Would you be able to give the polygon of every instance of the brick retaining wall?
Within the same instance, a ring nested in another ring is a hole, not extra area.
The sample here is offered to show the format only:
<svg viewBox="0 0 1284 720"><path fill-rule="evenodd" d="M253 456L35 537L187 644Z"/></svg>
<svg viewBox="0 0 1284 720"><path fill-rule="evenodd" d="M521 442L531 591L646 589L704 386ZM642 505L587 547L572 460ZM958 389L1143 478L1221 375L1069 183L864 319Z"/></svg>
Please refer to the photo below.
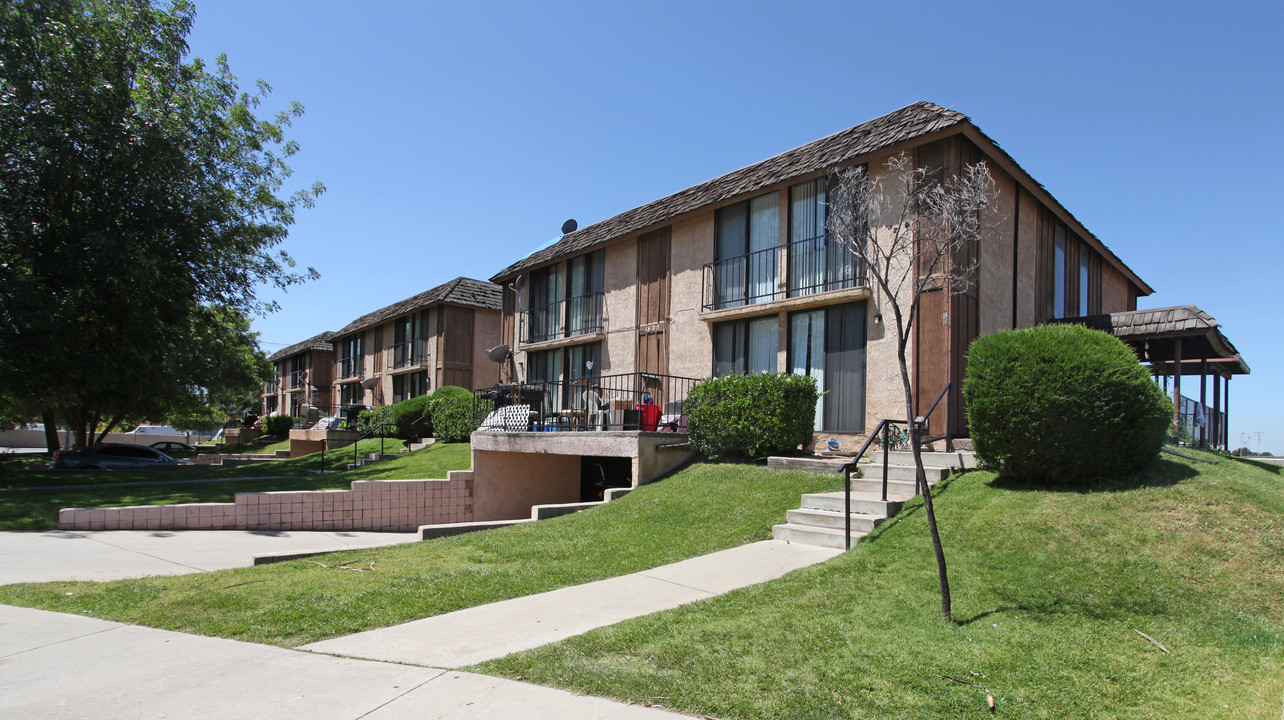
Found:
<svg viewBox="0 0 1284 720"><path fill-rule="evenodd" d="M59 525L65 530L324 530L415 531L422 525L473 521L473 471L451 471L447 480L354 481L349 490L260 492L236 493L233 503L221 503L101 508L68 508L60 510Z"/></svg>

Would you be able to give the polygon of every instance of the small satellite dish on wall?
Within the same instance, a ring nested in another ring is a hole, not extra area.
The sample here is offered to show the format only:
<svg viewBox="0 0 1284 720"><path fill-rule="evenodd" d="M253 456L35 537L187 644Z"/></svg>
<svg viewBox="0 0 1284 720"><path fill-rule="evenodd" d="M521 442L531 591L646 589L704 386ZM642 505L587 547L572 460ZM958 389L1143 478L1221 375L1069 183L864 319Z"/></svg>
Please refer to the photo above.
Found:
<svg viewBox="0 0 1284 720"><path fill-rule="evenodd" d="M569 234L575 231L578 226L576 220L572 219L568 219L562 224L561 230L563 235Z"/></svg>
<svg viewBox="0 0 1284 720"><path fill-rule="evenodd" d="M526 275L520 275L511 286L514 291L515 292L520 294L524 288L526 281Z"/></svg>
<svg viewBox="0 0 1284 720"><path fill-rule="evenodd" d="M501 363L508 359L510 355L509 345L502 344L488 350L487 349L488 358L495 362Z"/></svg>
<svg viewBox="0 0 1284 720"><path fill-rule="evenodd" d="M379 381L379 377L372 377L364 380L360 383L363 389L368 390L372 390Z"/></svg>

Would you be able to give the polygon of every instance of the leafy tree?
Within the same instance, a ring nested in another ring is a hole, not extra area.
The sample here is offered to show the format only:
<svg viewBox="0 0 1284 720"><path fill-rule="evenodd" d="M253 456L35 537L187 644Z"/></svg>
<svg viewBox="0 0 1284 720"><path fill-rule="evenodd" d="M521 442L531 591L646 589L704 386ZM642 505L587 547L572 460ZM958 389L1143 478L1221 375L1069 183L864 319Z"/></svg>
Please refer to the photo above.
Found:
<svg viewBox="0 0 1284 720"><path fill-rule="evenodd" d="M995 184L983 162L966 166L958 175L942 178L933 170L915 166L907 154L901 153L888 160L884 172L871 178L863 166L842 169L834 173L836 185L831 198L829 229L833 237L861 260L892 321L889 330L895 331L907 426L938 571L942 613L948 620L952 615L947 566L921 457L922 443L914 412L914 389L909 372L907 350L925 293L938 291L958 293L966 290L976 274L976 246L984 231L983 221L996 196Z"/></svg>
<svg viewBox="0 0 1284 720"><path fill-rule="evenodd" d="M77 443L88 444L95 428L104 432L125 420L181 415L241 391L264 364L244 317L276 309L254 296L260 282L285 287L317 276L313 269L296 274L292 258L277 249L300 207L308 207L323 189L319 184L287 195L281 190L291 171L285 161L299 149L283 132L303 110L297 102L268 122L253 114L271 90L260 80L253 94L241 92L223 56L209 70L199 58L183 62L195 8L186 0L159 6L147 0L11 0L0 11L0 215L0 396L12 407L39 408L48 423L55 414L75 430Z"/></svg>

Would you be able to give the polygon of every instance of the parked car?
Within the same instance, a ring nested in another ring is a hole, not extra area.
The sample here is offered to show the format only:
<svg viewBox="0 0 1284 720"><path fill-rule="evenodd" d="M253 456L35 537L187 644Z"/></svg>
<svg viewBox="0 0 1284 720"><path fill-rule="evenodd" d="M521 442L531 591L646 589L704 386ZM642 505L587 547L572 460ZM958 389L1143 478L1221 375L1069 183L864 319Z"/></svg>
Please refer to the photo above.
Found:
<svg viewBox="0 0 1284 720"><path fill-rule="evenodd" d="M166 454L172 455L175 453L197 453L198 449L191 445L183 442L171 441L159 441L149 444L151 448L158 450Z"/></svg>
<svg viewBox="0 0 1284 720"><path fill-rule="evenodd" d="M110 443L105 443L77 451L62 451L54 453L50 468L62 470L83 470L144 469L154 467L173 467L194 464L186 460L177 460L156 449L144 446Z"/></svg>
<svg viewBox="0 0 1284 720"><path fill-rule="evenodd" d="M184 434L175 428L168 426L146 425L139 425L127 434L155 434L178 435Z"/></svg>

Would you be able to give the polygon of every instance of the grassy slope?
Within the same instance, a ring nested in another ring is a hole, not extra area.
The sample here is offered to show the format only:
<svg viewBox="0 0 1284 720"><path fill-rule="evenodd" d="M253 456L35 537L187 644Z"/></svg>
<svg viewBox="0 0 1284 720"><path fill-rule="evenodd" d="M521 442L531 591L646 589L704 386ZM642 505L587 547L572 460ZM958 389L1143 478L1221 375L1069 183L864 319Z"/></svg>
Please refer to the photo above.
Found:
<svg viewBox="0 0 1284 720"><path fill-rule="evenodd" d="M315 558L319 563L375 568L362 573L327 568L306 560L206 574L101 583L56 583L0 586L0 602L43 608L191 632L290 646L640 570L769 537L771 525L782 520L787 509L797 506L800 494L837 488L839 477L734 465L694 465L661 482L641 487L620 500L572 515L509 528L387 548Z"/></svg>
<svg viewBox="0 0 1284 720"><path fill-rule="evenodd" d="M956 623L940 616L935 569L921 507L916 504L845 556L766 584L622 624L478 666L483 672L724 718L991 718L983 691L936 677L941 674L984 686L997 698L997 716L1029 718L1279 718L1284 679L1284 470L1224 460L1215 466L1164 458L1136 483L1086 493L1005 487L987 473L971 473L949 483L936 504L950 566ZM1152 635L1172 652L1165 654L1136 631Z"/></svg>
<svg viewBox="0 0 1284 720"><path fill-rule="evenodd" d="M318 454L283 461L223 468L199 468L129 472L76 472L16 473L5 477L2 484L37 488L41 485L86 483L149 482L147 486L119 488L95 487L55 490L22 490L0 491L0 530L40 530L57 528L57 511L66 507L97 507L205 502L231 502L236 492L301 490L347 488L353 480L444 478L449 470L467 469L471 461L468 443L432 445L419 451L354 470L321 475L311 475L307 472L321 467ZM325 468L336 469L353 460L350 448L325 454ZM260 477L224 483L166 484L176 480ZM361 441L358 453L379 452L379 440ZM401 447L401 441L386 441L385 449L393 453Z"/></svg>

